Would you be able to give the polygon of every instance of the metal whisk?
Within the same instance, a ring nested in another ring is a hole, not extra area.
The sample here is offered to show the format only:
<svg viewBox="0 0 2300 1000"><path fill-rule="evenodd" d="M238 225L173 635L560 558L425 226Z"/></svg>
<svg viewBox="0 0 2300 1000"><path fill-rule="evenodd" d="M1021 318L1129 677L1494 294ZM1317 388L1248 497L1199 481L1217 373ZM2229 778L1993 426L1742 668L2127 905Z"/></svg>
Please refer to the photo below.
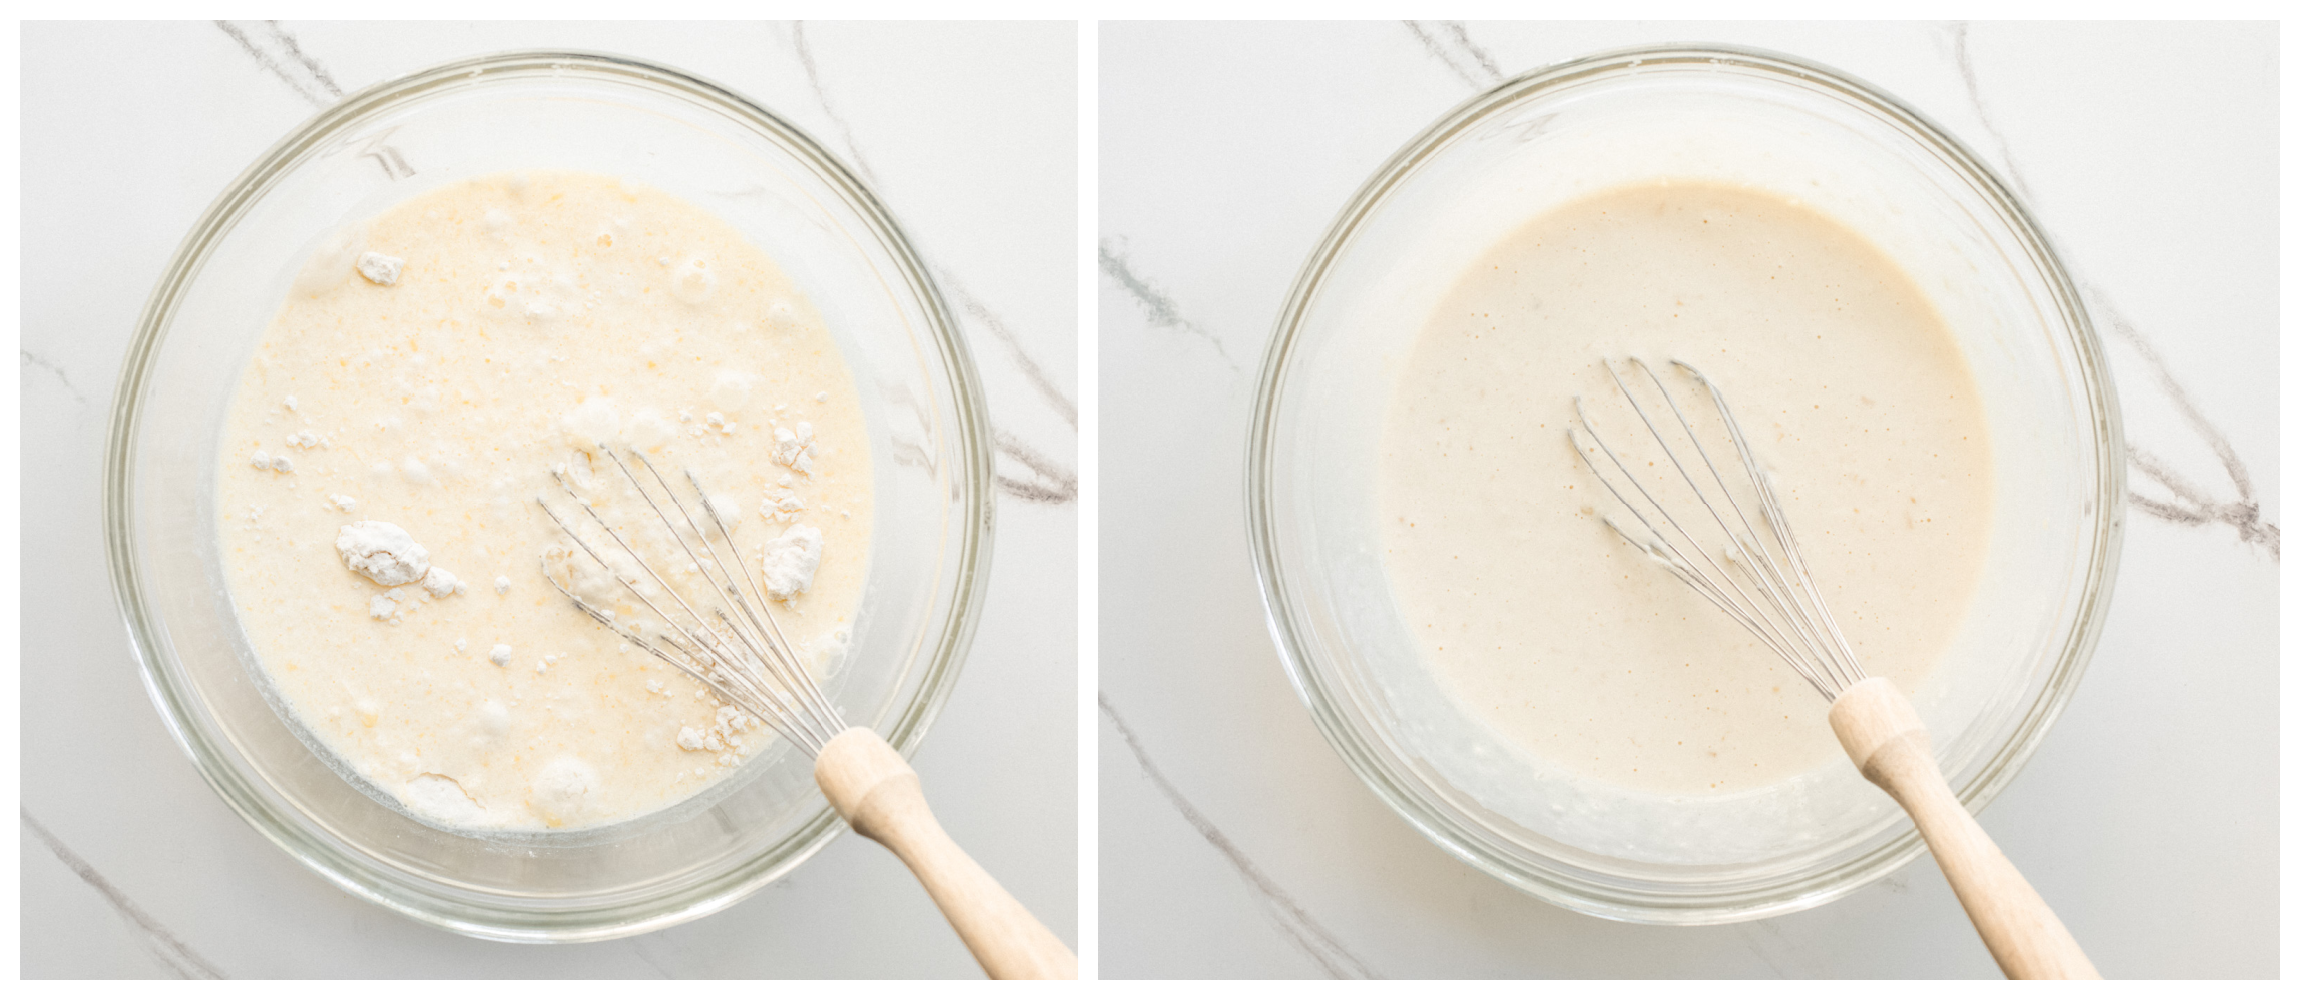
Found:
<svg viewBox="0 0 2300 1000"><path fill-rule="evenodd" d="M700 518L642 452L628 451L629 462L604 442L594 452L610 459L685 557L684 573L696 581L678 587L638 551L631 528L612 525L559 468L551 473L567 495L637 568L638 575L618 567L539 494L536 502L571 541L656 618L634 622L584 599L555 577L547 558L543 575L581 611L629 642L698 681L725 702L764 723L813 757L815 779L835 809L855 831L888 847L915 873L987 973L996 978L1076 978L1076 956L949 838L927 807L915 772L885 740L867 727L848 727L776 624L768 591L745 564L729 523L691 469L684 473ZM631 469L632 462L647 472L655 491ZM659 593L652 596L640 585L650 580Z"/></svg>
<svg viewBox="0 0 2300 1000"><path fill-rule="evenodd" d="M1576 452L1616 500L1645 528L1645 537L1633 535L1607 514L1602 522L1748 630L1832 701L1867 676L1815 586L1774 492L1718 388L1690 364L1671 362L1707 391L1747 484L1729 483L1666 383L1643 359L1632 357L1627 363L1653 385L1696 462L1690 465L1610 360L1606 371L1708 517L1680 522L1599 435L1579 396L1573 400L1581 426L1567 430ZM1616 475L1609 476L1591 456L1593 450L1606 459ZM1643 504L1632 502L1614 479L1623 480ZM1755 506L1758 516L1753 523L1746 506ZM1584 433L1594 449L1582 446Z"/></svg>
<svg viewBox="0 0 2300 1000"><path fill-rule="evenodd" d="M1643 530L1635 533L1607 514L1604 524L1749 631L1832 702L1828 720L1855 766L1907 810L1996 961L2011 978L2099 978L2097 972L2057 917L1984 832L1948 786L1932 754L1928 733L1912 705L1888 678L1868 678L1817 589L1772 486L1716 384L1681 360L1670 362L1705 393L1735 460L1719 465L1704 437L1717 444L1718 431L1699 429L1662 376L1642 359L1631 357L1631 380L1608 358L1604 367L1663 457L1647 463L1654 477L1644 479L1598 432L1579 396L1573 400L1579 424L1566 432L1578 456ZM1682 519L1670 509L1672 504L1699 505ZM1632 382L1650 383L1651 390L1633 389ZM1642 394L1663 404L1650 407Z"/></svg>
<svg viewBox="0 0 2300 1000"><path fill-rule="evenodd" d="M627 538L578 493L561 468L551 473L576 506L583 510L655 585L679 614L675 615L591 547L580 532L539 496L536 501L572 541L662 622L656 642L618 619L617 615L577 596L554 577L547 562L544 576L582 611L633 644L705 685L719 698L767 724L779 734L816 755L848 728L792 649L773 618L763 586L742 562L726 520L691 470L684 472L711 530L680 502L670 485L642 453L631 454L666 496L662 504L645 487L623 459L602 443L599 447L662 523L715 600L705 600L708 616L660 575ZM721 559L722 541L732 558Z"/></svg>

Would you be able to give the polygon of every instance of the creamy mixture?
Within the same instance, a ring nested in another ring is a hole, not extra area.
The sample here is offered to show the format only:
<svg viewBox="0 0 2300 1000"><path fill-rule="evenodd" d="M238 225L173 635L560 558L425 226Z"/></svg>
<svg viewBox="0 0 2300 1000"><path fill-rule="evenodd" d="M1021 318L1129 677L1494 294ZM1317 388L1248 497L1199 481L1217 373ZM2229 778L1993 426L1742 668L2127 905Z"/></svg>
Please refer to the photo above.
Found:
<svg viewBox="0 0 2300 1000"><path fill-rule="evenodd" d="M1490 249L1442 300L1399 369L1382 439L1380 501L1386 564L1400 605L1447 689L1477 717L1524 750L1596 779L1662 794L1728 793L1761 787L1842 757L1825 720L1827 701L1740 627L1601 524L1617 507L1575 455L1565 435L1579 394L1610 440L1646 437L1602 368L1603 358L1684 359L1719 384L1774 482L1810 567L1867 672L1914 692L1960 626L1985 554L1994 491L1982 407L1964 356L1926 297L1892 260L1836 221L1766 192L1698 184L1647 184L1603 192L1543 214Z"/></svg>
<svg viewBox="0 0 2300 1000"><path fill-rule="evenodd" d="M230 594L271 682L302 723L348 767L423 819L448 827L520 830L597 826L661 809L722 778L772 740L771 731L576 610L552 579L632 622L647 617L614 579L574 550L535 502L540 495L571 516L576 510L550 472L557 468L619 526L645 518L600 446L640 449L689 496L680 470L697 474L768 589L783 632L818 674L836 665L863 586L871 513L870 449L854 380L813 307L773 262L722 219L651 188L591 175L535 172L452 183L396 206L312 257L245 370L226 419L219 461L219 522Z"/></svg>

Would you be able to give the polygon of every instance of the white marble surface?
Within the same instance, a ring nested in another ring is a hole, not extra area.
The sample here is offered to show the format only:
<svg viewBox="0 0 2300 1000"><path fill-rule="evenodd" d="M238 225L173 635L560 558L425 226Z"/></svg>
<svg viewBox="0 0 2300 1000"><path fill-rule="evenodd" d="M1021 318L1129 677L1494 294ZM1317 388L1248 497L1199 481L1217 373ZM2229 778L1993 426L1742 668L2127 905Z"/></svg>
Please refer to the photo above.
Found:
<svg viewBox="0 0 2300 1000"><path fill-rule="evenodd" d="M512 48L565 47L633 53L720 81L785 114L865 173L932 263L966 329L1001 437L1001 493L989 603L960 683L914 761L945 826L1064 939L1076 941L1076 446L1076 27L1069 24L887 25L211 24L167 24L29 24L22 29L22 527L22 974L28 977L520 977L975 976L980 972L907 871L879 846L845 835L790 876L726 911L673 929L608 943L549 947L487 943L423 927L334 889L254 833L203 784L146 699L108 588L99 525L100 457L116 370L145 298L179 240L222 187L278 138L341 93L451 58Z"/></svg>
<svg viewBox="0 0 2300 1000"><path fill-rule="evenodd" d="M1102 25L1099 54L1100 429L1099 926L1103 976L1994 976L1995 970L1929 858L1844 900L1804 914L1731 926L1673 929L1604 922L1537 902L1443 854L1382 805L1322 740L1283 675L1263 621L1245 543L1241 454L1254 377L1278 308L1302 259L1363 178L1428 122L1501 77L1603 48L1668 41L1724 41L1782 50L1843 69L1900 96L1962 138L2017 186L2085 285L2123 396L2134 496L2111 614L2088 676L2041 751L1981 819L2111 977L2272 976L2278 974L2277 556L2270 527L2278 520L2276 31L2272 25L1470 24L1367 22L1338 25Z"/></svg>

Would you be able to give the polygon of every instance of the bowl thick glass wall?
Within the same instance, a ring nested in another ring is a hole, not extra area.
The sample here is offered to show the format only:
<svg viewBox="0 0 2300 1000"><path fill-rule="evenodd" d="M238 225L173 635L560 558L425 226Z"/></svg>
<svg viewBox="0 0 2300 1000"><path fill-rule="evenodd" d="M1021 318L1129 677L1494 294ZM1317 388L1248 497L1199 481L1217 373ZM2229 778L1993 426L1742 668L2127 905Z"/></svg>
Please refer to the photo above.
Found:
<svg viewBox="0 0 2300 1000"><path fill-rule="evenodd" d="M854 176L802 132L730 91L672 70L618 57L567 53L509 53L439 67L365 90L305 124L232 184L189 235L153 295L122 370L107 459L107 544L118 598L154 701L209 783L258 830L340 887L421 920L477 936L516 940L584 940L638 933L721 909L799 864L843 827L814 786L808 757L780 744L719 785L667 811L599 830L474 838L423 825L340 774L274 699L231 607L220 568L214 479L221 422L241 369L310 251L384 208L449 181L515 169L569 169L632 178L721 215L778 262L818 308L856 378L870 426L875 502L870 567L848 654L828 692L850 723L873 727L906 753L920 740L956 676L984 586L992 504L986 426L973 367L926 269L888 214Z"/></svg>
<svg viewBox="0 0 2300 1000"><path fill-rule="evenodd" d="M2069 696L2097 637L2118 552L2123 513L2122 441L2112 389L2081 301L2044 237L2004 185L1944 131L1863 83L1783 56L1733 49L1658 48L1603 54L1532 72L1465 103L1413 140L1362 187L1304 266L1275 329L1256 406L1247 474L1250 529L1270 625L1291 676L1328 740L1376 792L1439 846L1531 894L1597 915L1668 924L1749 919L1816 905L1893 871L1921 848L1905 817L1842 762L1795 787L1741 797L1591 797L1588 785L1557 780L1464 711L1440 689L1394 603L1379 553L1374 463L1394 374L1439 298L1485 249L1550 207L1621 184L1683 179L1749 185L1801 201L1862 231L1925 288L1961 341L1988 410L1999 497L1985 574L1965 628L1931 681L1911 695L1929 724L1950 785L1977 810L2010 780Z"/></svg>

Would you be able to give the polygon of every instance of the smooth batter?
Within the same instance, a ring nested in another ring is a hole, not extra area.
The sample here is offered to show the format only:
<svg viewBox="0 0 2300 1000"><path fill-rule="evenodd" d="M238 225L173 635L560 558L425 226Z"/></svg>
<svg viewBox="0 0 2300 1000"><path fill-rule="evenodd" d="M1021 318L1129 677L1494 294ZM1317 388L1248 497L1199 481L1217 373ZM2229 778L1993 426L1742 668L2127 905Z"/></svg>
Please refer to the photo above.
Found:
<svg viewBox="0 0 2300 1000"><path fill-rule="evenodd" d="M692 468L728 514L753 566L763 557L804 589L773 607L786 634L818 672L834 667L862 589L871 520L870 452L856 387L838 350L808 301L768 257L720 218L649 187L583 174L532 172L448 184L369 219L362 234L314 255L246 368L227 416L218 462L220 524L229 592L269 679L299 720L345 765L423 819L448 827L527 831L604 825L665 807L722 778L770 742L772 733L579 613L543 574L632 614L613 581L574 555L534 498L564 498L548 471L561 466L615 518L635 518L597 444L642 448L669 474ZM404 581L407 539L444 575ZM805 565L809 531L819 533L818 566Z"/></svg>
<svg viewBox="0 0 2300 1000"><path fill-rule="evenodd" d="M1983 410L1963 353L1927 298L1894 262L1838 222L1767 192L1702 184L1654 184L1605 191L1541 215L1490 249L1442 300L1399 369L1382 440L1380 481L1385 559L1397 599L1445 685L1472 713L1524 750L1596 779L1662 794L1730 793L1763 786L1840 758L1821 696L1734 623L1613 534L1598 520L1614 504L1575 456L1564 434L1580 394L1612 437L1642 436L1602 369L1601 358L1685 359L1721 386L1777 488L1813 573L1867 671L1915 692L1962 622L1985 555L1994 492Z"/></svg>

